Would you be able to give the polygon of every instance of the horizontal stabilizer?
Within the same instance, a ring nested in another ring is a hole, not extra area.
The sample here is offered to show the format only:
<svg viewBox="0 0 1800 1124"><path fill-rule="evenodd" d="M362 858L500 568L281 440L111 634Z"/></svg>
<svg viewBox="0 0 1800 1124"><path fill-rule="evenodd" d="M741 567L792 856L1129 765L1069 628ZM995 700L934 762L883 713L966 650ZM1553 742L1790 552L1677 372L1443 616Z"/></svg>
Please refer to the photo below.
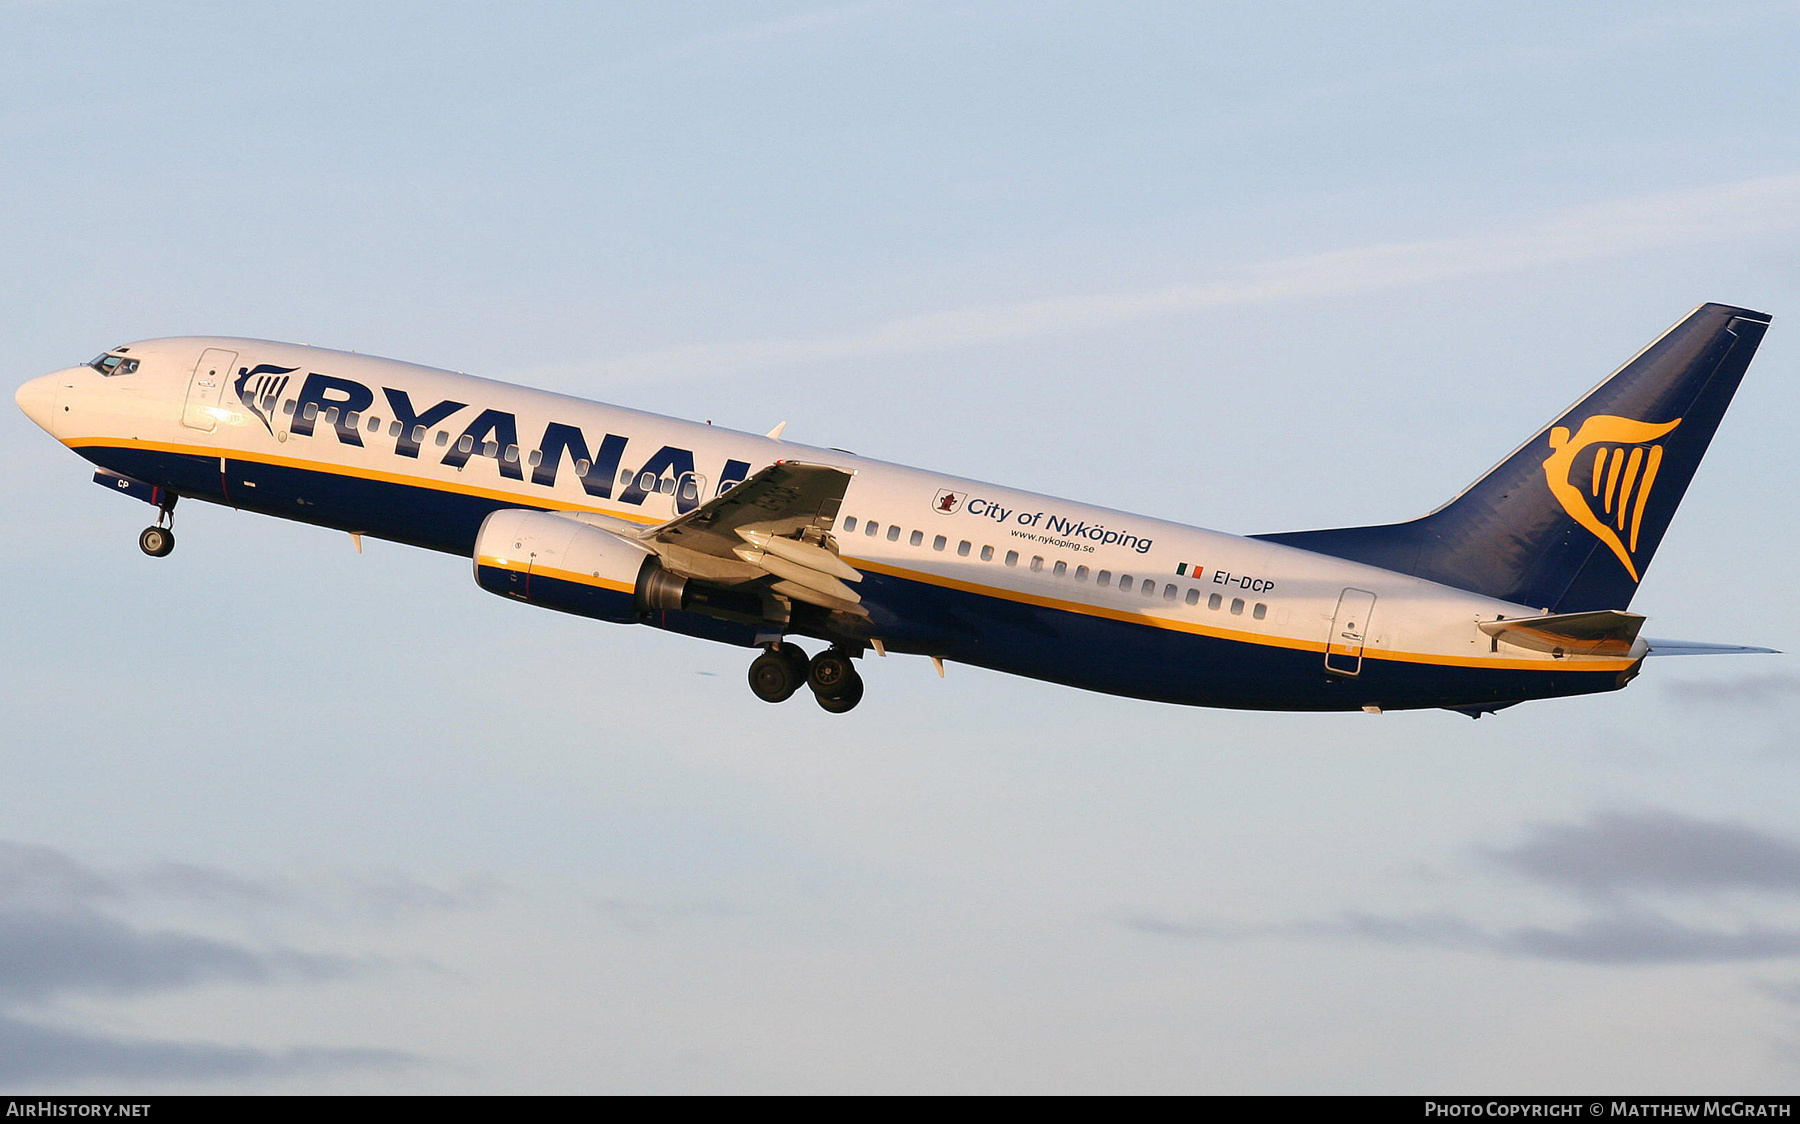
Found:
<svg viewBox="0 0 1800 1124"><path fill-rule="evenodd" d="M1642 615L1614 610L1601 610L1479 622L1478 627L1487 634L1512 645L1536 651L1573 655L1628 655L1645 619Z"/></svg>
<svg viewBox="0 0 1800 1124"><path fill-rule="evenodd" d="M1733 645L1646 638L1650 656L1728 654L1780 654L1778 650L1762 647Z"/></svg>

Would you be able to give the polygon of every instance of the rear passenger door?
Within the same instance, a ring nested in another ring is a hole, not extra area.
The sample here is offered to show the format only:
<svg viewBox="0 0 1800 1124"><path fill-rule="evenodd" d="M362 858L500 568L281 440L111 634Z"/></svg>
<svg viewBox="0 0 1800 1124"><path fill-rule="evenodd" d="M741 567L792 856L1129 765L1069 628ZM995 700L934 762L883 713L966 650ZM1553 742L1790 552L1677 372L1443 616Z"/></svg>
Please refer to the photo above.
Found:
<svg viewBox="0 0 1800 1124"><path fill-rule="evenodd" d="M1328 673L1346 677L1355 677L1359 675L1365 641L1376 602L1376 596L1372 592L1346 587L1341 594L1330 630L1325 656L1325 667Z"/></svg>

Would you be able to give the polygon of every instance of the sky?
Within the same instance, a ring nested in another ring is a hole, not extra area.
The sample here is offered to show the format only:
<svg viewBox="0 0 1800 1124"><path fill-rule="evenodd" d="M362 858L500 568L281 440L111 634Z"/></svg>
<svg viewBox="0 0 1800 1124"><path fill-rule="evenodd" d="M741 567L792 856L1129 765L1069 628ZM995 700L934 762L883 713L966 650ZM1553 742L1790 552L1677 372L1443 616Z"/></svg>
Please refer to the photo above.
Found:
<svg viewBox="0 0 1800 1124"><path fill-rule="evenodd" d="M1478 722L1448 712L1294 715L1192 709L1107 697L909 657L867 661L867 699L849 716L751 697L741 649L539 611L481 593L460 560L201 504L179 508L177 552L153 561L134 542L151 509L92 486L85 464L11 409L0 413L11 483L1 500L0 1090L8 1092L1145 1093L1796 1092L1800 1081L1800 668L1791 655L1652 661L1626 692L1521 706ZM1800 4L1519 4L1505 6L990 2L243 5L0 0L0 364L16 384L139 337L225 333L356 349L759 432L786 420L788 438L1242 534L1401 520L1438 506L1699 302L1744 304L1776 320L1634 603L1652 636L1793 648L1800 286Z"/></svg>

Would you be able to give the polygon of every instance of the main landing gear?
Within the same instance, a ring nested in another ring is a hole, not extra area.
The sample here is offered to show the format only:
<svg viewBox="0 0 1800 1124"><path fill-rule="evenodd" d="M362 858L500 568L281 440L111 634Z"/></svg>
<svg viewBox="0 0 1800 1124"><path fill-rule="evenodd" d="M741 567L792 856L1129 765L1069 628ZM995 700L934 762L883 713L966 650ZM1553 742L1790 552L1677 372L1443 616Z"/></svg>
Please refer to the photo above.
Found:
<svg viewBox="0 0 1800 1124"><path fill-rule="evenodd" d="M172 527L173 511L175 504L175 497L171 496L161 507L157 523L144 529L139 536L139 546L144 553L152 557L164 557L170 554L175 546L175 538Z"/></svg>
<svg viewBox="0 0 1800 1124"><path fill-rule="evenodd" d="M828 649L808 660L803 650L791 643L780 642L772 645L752 662L749 672L749 682L753 693L765 701L775 703L785 701L796 693L803 684L810 688L820 706L829 713L844 713L854 708L863 698L864 686L848 652L837 648Z"/></svg>

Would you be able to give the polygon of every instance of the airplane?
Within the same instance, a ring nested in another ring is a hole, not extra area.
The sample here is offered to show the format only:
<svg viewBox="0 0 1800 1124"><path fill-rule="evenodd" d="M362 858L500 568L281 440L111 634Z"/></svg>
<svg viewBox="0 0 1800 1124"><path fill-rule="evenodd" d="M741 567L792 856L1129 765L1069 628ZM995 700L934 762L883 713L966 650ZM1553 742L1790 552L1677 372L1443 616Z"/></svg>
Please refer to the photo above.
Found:
<svg viewBox="0 0 1800 1124"><path fill-rule="evenodd" d="M169 554L178 499L202 500L351 533L469 557L480 588L533 605L613 623L635 623L756 650L748 678L757 698L781 703L806 688L827 712L846 713L863 698L862 657L906 654L959 662L1099 692L1179 704L1264 710L1353 711L1441 708L1479 717L1523 701L1623 689L1647 656L1771 650L1647 639L1629 604L1771 318L1741 307L1702 304L1448 503L1417 520L1383 525L1239 536L785 441L780 426L761 436L362 354L248 338L188 337L136 341L22 385L15 401L38 426L96 466L94 481L159 509L138 543L147 556ZM796 636L826 645L809 658Z"/></svg>

